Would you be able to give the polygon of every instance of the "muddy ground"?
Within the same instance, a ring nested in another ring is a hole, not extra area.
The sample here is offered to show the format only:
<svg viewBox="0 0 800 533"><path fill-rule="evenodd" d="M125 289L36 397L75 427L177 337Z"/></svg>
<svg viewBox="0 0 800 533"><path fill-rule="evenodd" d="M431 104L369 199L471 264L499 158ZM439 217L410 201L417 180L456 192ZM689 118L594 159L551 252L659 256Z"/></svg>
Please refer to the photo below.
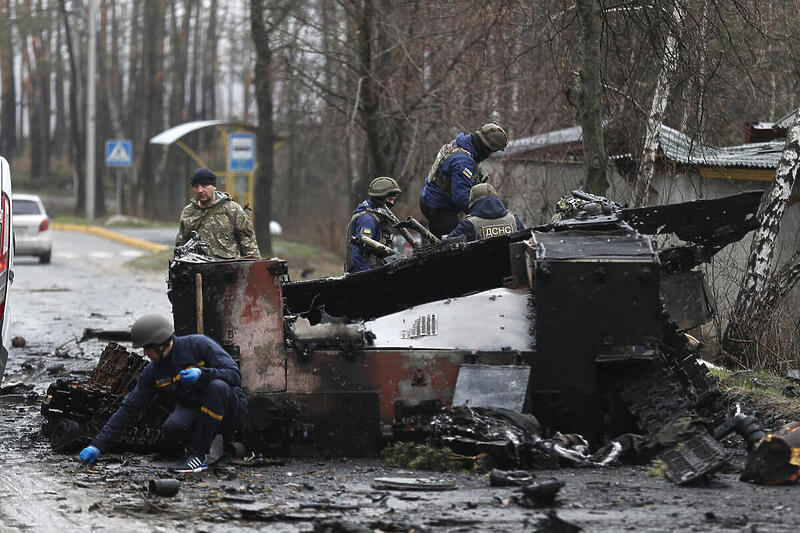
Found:
<svg viewBox="0 0 800 533"><path fill-rule="evenodd" d="M280 531L573 531L569 525L588 531L796 531L800 522L800 486L766 487L739 482L737 471L745 457L741 448L733 446L731 467L703 487L677 487L666 480L648 476L648 465L535 471L538 480L557 479L566 482L554 506L538 509L522 507L518 488L490 488L487 474L476 472L436 473L395 469L376 458L281 459L285 464L266 466L218 466L200 474L180 476L181 488L175 497L150 497L145 489L149 479L171 477L165 470L169 461L156 455L105 454L94 467L81 466L75 456L52 453L47 443L37 437L42 420L37 399L28 404L11 399L0 404L0 531L242 531L257 530ZM106 342L93 340L77 343L85 327L126 328L141 312L169 312L162 274L135 274L120 266L132 254L114 244L98 243L88 236L60 233L52 264L46 267L20 258L16 268L13 333L27 338L27 346L13 349L4 385L19 381L34 385L34 392L41 394L57 376L82 378L95 363ZM407 476L441 479L452 482L456 490L440 491L389 490L372 487L375 478ZM93 246L117 251L111 257L86 255Z"/></svg>

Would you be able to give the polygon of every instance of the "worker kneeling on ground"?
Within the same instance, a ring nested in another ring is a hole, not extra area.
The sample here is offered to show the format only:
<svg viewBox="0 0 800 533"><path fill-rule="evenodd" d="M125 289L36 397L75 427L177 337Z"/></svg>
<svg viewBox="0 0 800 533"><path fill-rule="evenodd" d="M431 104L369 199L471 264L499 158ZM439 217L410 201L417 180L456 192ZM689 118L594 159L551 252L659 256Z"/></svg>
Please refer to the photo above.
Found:
<svg viewBox="0 0 800 533"><path fill-rule="evenodd" d="M368 193L370 197L356 207L346 229L345 256L345 272L352 273L368 270L387 263L386 258L392 246L392 222L384 211L393 208L395 202L401 191L397 182L391 177L377 177L370 183ZM372 247L363 243L375 241L383 247Z"/></svg>
<svg viewBox="0 0 800 533"><path fill-rule="evenodd" d="M134 348L142 347L144 354L152 361L144 369L135 387L125 398L120 406L89 445L78 454L83 463L93 463L146 407L159 392L175 394L178 405L161 427L165 446L185 445L185 456L168 468L175 473L196 473L206 469L205 457L215 436L220 433L228 440L241 426L247 411L247 403L241 388L241 376L237 364L225 350L212 339L203 335L175 336L172 323L163 316L152 314L139 318L130 330Z"/></svg>
<svg viewBox="0 0 800 533"><path fill-rule="evenodd" d="M452 239L463 235L468 242L501 235L510 234L522 230L524 226L519 216L508 211L490 183L481 183L471 187L469 198L470 215L461 220L454 230L447 235L447 240Z"/></svg>

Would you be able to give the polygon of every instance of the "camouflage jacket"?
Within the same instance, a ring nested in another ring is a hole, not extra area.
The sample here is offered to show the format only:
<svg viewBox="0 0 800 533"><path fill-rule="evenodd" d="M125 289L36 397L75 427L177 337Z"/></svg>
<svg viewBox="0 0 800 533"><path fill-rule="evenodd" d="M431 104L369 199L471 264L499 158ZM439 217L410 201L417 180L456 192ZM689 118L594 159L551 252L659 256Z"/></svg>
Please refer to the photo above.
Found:
<svg viewBox="0 0 800 533"><path fill-rule="evenodd" d="M238 204L226 193L216 191L216 201L210 207L200 207L196 199L192 199L189 205L184 208L180 217L179 230L175 240L175 247L180 246L188 242L191 231L196 231L201 239L208 243L205 252L216 259L234 259L249 256L260 257L259 251L252 222L242 207Z"/></svg>

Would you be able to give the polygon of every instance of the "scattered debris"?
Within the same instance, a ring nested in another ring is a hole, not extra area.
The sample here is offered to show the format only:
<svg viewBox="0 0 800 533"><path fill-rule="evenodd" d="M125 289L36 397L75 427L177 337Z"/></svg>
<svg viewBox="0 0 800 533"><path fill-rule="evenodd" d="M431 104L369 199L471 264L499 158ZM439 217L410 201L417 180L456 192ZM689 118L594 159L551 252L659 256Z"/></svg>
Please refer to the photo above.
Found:
<svg viewBox="0 0 800 533"><path fill-rule="evenodd" d="M55 375L59 374L63 372L65 368L65 364L63 363L56 363L49 365L46 367L46 371L51 375Z"/></svg>
<svg viewBox="0 0 800 533"><path fill-rule="evenodd" d="M12 337L11 342L12 347L19 348L24 347L26 344L26 339L23 337L19 336L16 336Z"/></svg>
<svg viewBox="0 0 800 533"><path fill-rule="evenodd" d="M69 381L60 379L49 386L42 404L42 413L45 419L41 433L48 437L54 450L68 453L76 450L96 434L115 411L125 396L135 385L146 362L143 357L128 351L118 344L111 342L105 348L96 367L88 381ZM153 450L159 445L160 427L172 409L174 400L159 396L117 441L116 446L141 450Z"/></svg>
<svg viewBox="0 0 800 533"><path fill-rule="evenodd" d="M302 503L299 505L300 509L311 509L329 511L358 511L361 509L359 505L336 504L328 502L310 502L308 503Z"/></svg>
<svg viewBox="0 0 800 533"><path fill-rule="evenodd" d="M175 495L179 492L180 482L176 479L169 478L167 479L150 479L148 482L148 493L153 496L170 497Z"/></svg>
<svg viewBox="0 0 800 533"><path fill-rule="evenodd" d="M408 490L431 491L438 491L455 490L456 486L454 482L450 480L435 478L403 477L384 477L380 478L375 478L372 483L372 487L377 490Z"/></svg>
<svg viewBox="0 0 800 533"><path fill-rule="evenodd" d="M130 342L131 338L130 333L130 329L114 329L92 328L85 328L79 342L82 342L90 338L109 341L122 342Z"/></svg>
<svg viewBox="0 0 800 533"><path fill-rule="evenodd" d="M795 483L800 477L800 436L800 423L792 422L774 433L767 434L752 447L740 477L741 480L759 484L774 485Z"/></svg>
<svg viewBox="0 0 800 533"><path fill-rule="evenodd" d="M395 522L377 521L361 524L353 522L337 520L323 520L314 521L314 526L313 533L373 533L377 531L388 533L426 533L426 529L417 524L411 524Z"/></svg>
<svg viewBox="0 0 800 533"><path fill-rule="evenodd" d="M535 529L533 531L537 533L576 533L583 530L582 528L574 524L565 521L557 516L555 510L549 510L545 518L540 519L535 525Z"/></svg>
<svg viewBox="0 0 800 533"><path fill-rule="evenodd" d="M557 479L552 479L528 484L521 487L522 496L518 500L520 504L526 507L533 507L538 508L552 506L556 504L556 497L560 490L565 484L565 482Z"/></svg>
<svg viewBox="0 0 800 533"><path fill-rule="evenodd" d="M496 469L492 469L489 479L490 483L490 486L496 487L515 486L522 486L531 483L536 476L532 473L524 470L506 471Z"/></svg>

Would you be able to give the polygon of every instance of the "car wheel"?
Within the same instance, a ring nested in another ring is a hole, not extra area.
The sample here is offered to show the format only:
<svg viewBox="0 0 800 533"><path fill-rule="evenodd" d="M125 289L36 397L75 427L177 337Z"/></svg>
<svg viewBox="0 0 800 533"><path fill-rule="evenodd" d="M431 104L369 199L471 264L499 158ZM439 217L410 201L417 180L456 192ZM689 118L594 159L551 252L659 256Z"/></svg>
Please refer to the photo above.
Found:
<svg viewBox="0 0 800 533"><path fill-rule="evenodd" d="M44 254L39 256L40 263L43 264L49 264L51 261L51 251L49 250Z"/></svg>

